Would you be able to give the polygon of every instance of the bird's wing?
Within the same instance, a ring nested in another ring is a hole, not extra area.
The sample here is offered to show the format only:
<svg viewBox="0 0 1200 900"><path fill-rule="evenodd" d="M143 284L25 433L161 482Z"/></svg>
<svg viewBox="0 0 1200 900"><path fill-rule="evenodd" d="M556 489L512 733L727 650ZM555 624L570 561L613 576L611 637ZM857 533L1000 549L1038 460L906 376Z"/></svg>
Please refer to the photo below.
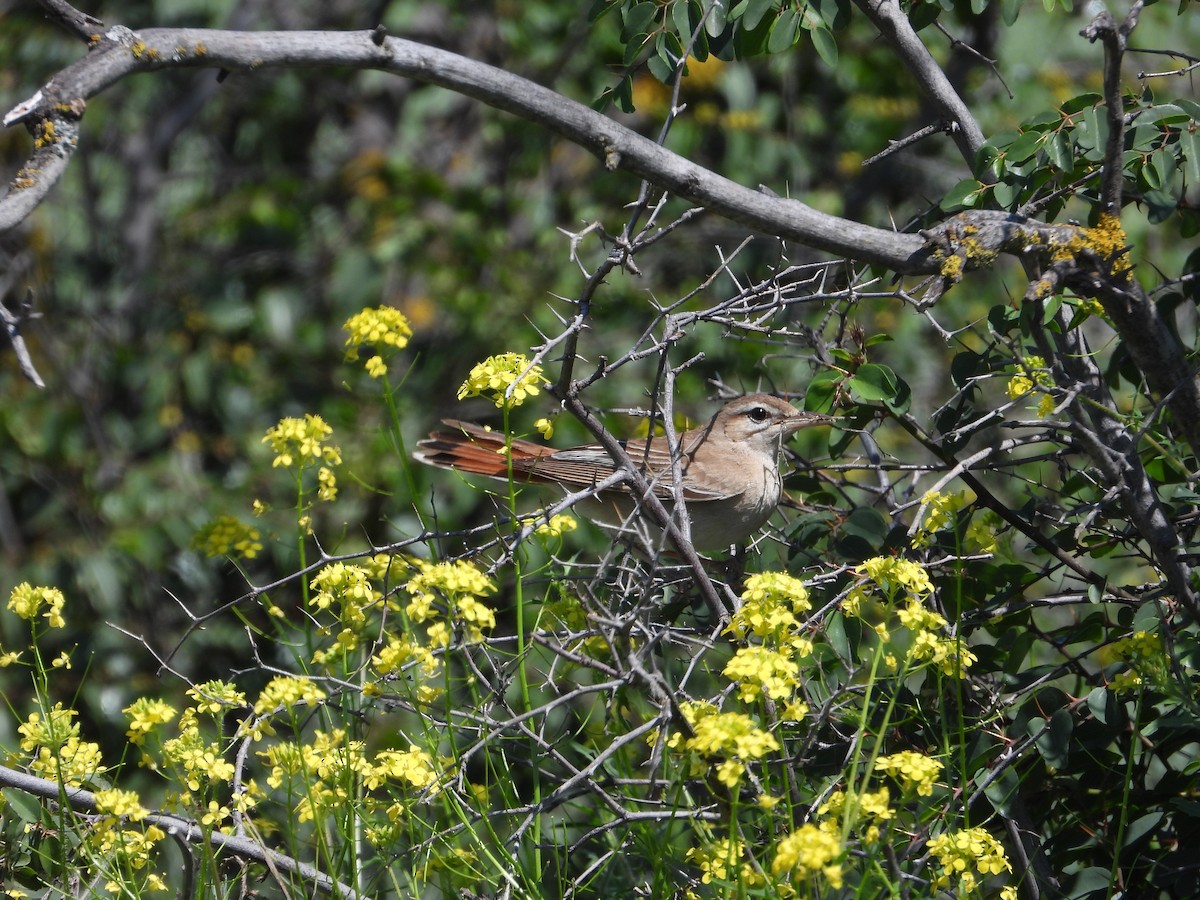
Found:
<svg viewBox="0 0 1200 900"><path fill-rule="evenodd" d="M616 471L617 467L607 450L597 443L555 452L533 459L514 461L514 466L532 475L561 482L569 486L584 488L597 484ZM674 500L675 496L671 454L656 442L647 449L644 441L630 441L623 444L633 464L645 475L653 480L653 493L662 500ZM727 499L735 495L727 492L698 488L685 468L682 474L683 497L685 501L706 501ZM621 485L617 490L628 492L629 486Z"/></svg>

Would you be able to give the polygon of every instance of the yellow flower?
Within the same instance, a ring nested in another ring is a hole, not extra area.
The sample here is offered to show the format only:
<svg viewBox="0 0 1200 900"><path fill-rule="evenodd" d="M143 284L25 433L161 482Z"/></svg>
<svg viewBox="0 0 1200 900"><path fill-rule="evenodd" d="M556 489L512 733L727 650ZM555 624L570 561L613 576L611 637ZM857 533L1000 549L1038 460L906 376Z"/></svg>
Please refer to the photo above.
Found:
<svg viewBox="0 0 1200 900"><path fill-rule="evenodd" d="M1033 381L1029 378L1023 375L1017 375L1010 378L1007 387L1007 393L1011 399L1018 399L1031 391L1034 385Z"/></svg>
<svg viewBox="0 0 1200 900"><path fill-rule="evenodd" d="M550 537L559 537L566 533L574 531L578 526L577 520L573 516L565 514L555 514L548 521L536 526L535 533L541 536Z"/></svg>
<svg viewBox="0 0 1200 900"><path fill-rule="evenodd" d="M336 475L328 467L322 466L318 472L318 498L323 501L327 502L331 502L336 498L338 490L337 487Z"/></svg>
<svg viewBox="0 0 1200 900"><path fill-rule="evenodd" d="M781 748L778 741L771 733L761 729L749 715L733 712L721 712L709 702L685 702L681 707L681 711L691 727L693 733L686 737L681 733L673 733L666 743L673 749L689 751L704 757L723 757L722 762L717 765L717 778L729 787L735 787L745 772L745 762L758 759Z"/></svg>
<svg viewBox="0 0 1200 900"><path fill-rule="evenodd" d="M318 415L306 414L304 418L288 417L281 419L277 425L267 430L261 443L268 443L275 454L272 466L303 469L316 464L337 465L341 463L340 448L325 443L332 433L332 428Z"/></svg>
<svg viewBox="0 0 1200 900"><path fill-rule="evenodd" d="M718 882L727 882L734 879L747 886L760 886L766 881L748 858L741 840L734 838L724 838L702 846L689 848L686 854L687 860L700 867L702 884L711 884L714 880Z"/></svg>
<svg viewBox="0 0 1200 900"><path fill-rule="evenodd" d="M1049 390L1053 385L1053 381L1042 357L1035 355L1030 355L1021 360L1019 364L1024 371L1010 378L1006 391L1011 399L1019 399L1039 387L1042 393L1037 406L1038 415L1045 417L1053 411L1055 404Z"/></svg>
<svg viewBox="0 0 1200 900"><path fill-rule="evenodd" d="M381 356L376 355L369 358L365 364L365 369L372 378L379 379L385 377L388 370L386 365Z"/></svg>
<svg viewBox="0 0 1200 900"><path fill-rule="evenodd" d="M325 699L326 695L311 679L301 677L277 676L264 687L254 707L254 712L259 715L270 714L280 708L289 709L297 705L314 705Z"/></svg>
<svg viewBox="0 0 1200 900"><path fill-rule="evenodd" d="M553 420L546 418L541 418L534 423L534 428L542 435L543 439L548 440L553 436L554 428Z"/></svg>
<svg viewBox="0 0 1200 900"><path fill-rule="evenodd" d="M408 751L386 750L376 754L374 765L369 768L365 776L365 786L371 791L390 780L405 782L415 788L424 789L432 786L438 781L432 756L424 750L411 744Z"/></svg>
<svg viewBox="0 0 1200 900"><path fill-rule="evenodd" d="M131 704L120 711L130 717L130 730L125 732L131 744L142 744L146 736L158 726L165 725L177 715L175 708L160 700L153 700L149 697L139 697Z"/></svg>
<svg viewBox="0 0 1200 900"><path fill-rule="evenodd" d="M381 353L398 351L406 346L413 333L408 319L395 307L381 306L373 309L364 309L347 320L342 328L349 333L345 343L348 348L346 356L347 361L357 359L359 346L368 345L380 351L367 360L365 367L371 378L382 378L387 372L387 366Z"/></svg>
<svg viewBox="0 0 1200 900"><path fill-rule="evenodd" d="M902 751L885 757L880 757L876 762L876 769L891 775L897 779L905 790L915 790L919 796L930 796L937 779L944 768L944 764L938 760L914 751Z"/></svg>
<svg viewBox="0 0 1200 900"><path fill-rule="evenodd" d="M836 861L843 853L835 826L820 826L809 823L779 841L771 868L774 875L794 873L793 877L808 878L823 876L829 883L830 887L836 890L841 888L843 877L841 867Z"/></svg>
<svg viewBox="0 0 1200 900"><path fill-rule="evenodd" d="M724 676L739 683L739 696L744 701L753 701L764 695L772 700L782 700L792 695L798 685L799 667L794 661L778 652L761 646L740 647L723 671Z"/></svg>
<svg viewBox="0 0 1200 900"><path fill-rule="evenodd" d="M955 514L975 499L973 493L965 491L955 494L938 491L929 491L924 494L921 502L924 512L924 517L914 534L913 546L918 547L929 546L932 542L932 535L953 525Z"/></svg>
<svg viewBox="0 0 1200 900"><path fill-rule="evenodd" d="M242 708L246 706L246 697L232 685L218 680L214 680L192 687L186 692L195 702L195 709L197 713L207 713L217 716L223 715L227 709Z"/></svg>
<svg viewBox="0 0 1200 900"><path fill-rule="evenodd" d="M752 575L748 578L742 596L743 604L735 613L726 631L741 639L753 634L766 644L781 650L790 649L798 656L807 655L798 636L802 628L800 616L811 609L808 591L800 580L781 572L769 572ZM811 642L807 645L811 653Z"/></svg>
<svg viewBox="0 0 1200 900"><path fill-rule="evenodd" d="M192 537L191 547L210 558L221 556L236 556L248 559L254 559L262 549L261 534L258 529L244 524L231 515L221 515L207 523Z"/></svg>
<svg viewBox="0 0 1200 900"><path fill-rule="evenodd" d="M935 879L934 887L940 890L950 887L953 878L957 878L959 887L965 894L979 887L974 872L984 875L997 875L1013 871L1003 848L993 836L980 826L969 829L940 834L929 840L928 849L937 859L943 872Z"/></svg>
<svg viewBox="0 0 1200 900"><path fill-rule="evenodd" d="M343 625L354 628L361 628L367 623L367 610L378 605L383 595L372 585L367 570L360 566L338 562L324 566L311 581L310 586L314 592L309 599L309 605L320 610L328 610L336 606L336 612Z"/></svg>
<svg viewBox="0 0 1200 900"><path fill-rule="evenodd" d="M934 589L926 571L919 563L895 557L875 557L865 561L856 568L855 572L868 578L890 595L902 588L909 594L915 596L926 596L932 594Z"/></svg>
<svg viewBox="0 0 1200 900"><path fill-rule="evenodd" d="M97 790L94 795L96 808L98 812L120 818L123 817L135 822L143 819L149 814L149 810L142 806L139 797L136 792L117 789Z"/></svg>
<svg viewBox="0 0 1200 900"><path fill-rule="evenodd" d="M466 380L460 387L457 395L460 400L473 396L486 396L494 402L497 408L514 408L521 405L528 398L538 394L543 383L541 365L532 364L523 354L510 352L488 358L474 367Z"/></svg>
<svg viewBox="0 0 1200 900"><path fill-rule="evenodd" d="M52 628L65 628L65 621L61 613L66 600L60 589L43 586L34 587L27 582L22 582L12 589L8 603L8 609L23 619L31 621L40 614L45 617Z"/></svg>

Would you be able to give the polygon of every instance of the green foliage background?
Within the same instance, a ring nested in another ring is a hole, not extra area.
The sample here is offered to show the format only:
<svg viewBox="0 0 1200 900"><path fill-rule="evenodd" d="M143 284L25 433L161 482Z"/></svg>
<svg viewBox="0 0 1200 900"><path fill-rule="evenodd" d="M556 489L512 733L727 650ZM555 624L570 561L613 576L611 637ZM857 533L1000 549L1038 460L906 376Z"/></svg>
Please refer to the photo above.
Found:
<svg viewBox="0 0 1200 900"><path fill-rule="evenodd" d="M279 417L319 411L333 426L346 461L342 498L313 522L325 550L346 552L412 534L421 526L413 507L435 500L440 525L489 521L492 504L446 475L418 470L413 494L378 406L361 402L370 381L344 358L342 322L364 306L395 305L412 320L411 366L398 395L406 447L443 416L482 417L491 406L456 402L455 392L473 363L490 354L527 348L555 329L584 282L564 234L596 220L617 233L638 186L576 147L462 97L374 72L265 72L222 79L200 70L127 79L89 105L78 155L56 192L18 232L0 238L3 265L44 316L25 331L48 387L40 392L22 379L9 355L0 359L0 589L21 581L60 585L71 599L75 667L53 687L117 740L120 708L160 686L159 664L120 632L149 635L163 654L189 623L184 608L211 609L296 567L288 541L275 542L244 571L201 558L190 539L207 520L228 512L252 522L251 501L288 504L260 437ZM1095 124L1057 133L1054 107L1100 88L1099 50L1076 36L1085 16L1056 4L913 3L998 63L999 72L942 39L929 41L977 115L1008 181L987 189L962 168L948 139L938 136L866 168L861 162L929 121L929 112L890 52L844 4L812 4L820 19L795 22L811 38L738 63L718 46L690 66L668 147L716 171L870 224L907 226L955 206L1016 207L1035 189L1072 182L1097 161ZM118 11L125 25L338 29L388 28L524 75L585 103L606 104L641 133L657 133L670 96L628 41L655 4L626 4L592 20L585 4L530 0L520 3L127 3ZM850 327L893 338L869 353L908 381L915 418L933 415L967 354L984 353L974 336L1025 288L1019 268L1009 264L971 277L937 307L938 322L975 331L953 342L895 299L854 304L840 332L822 307L793 306L788 324L831 333L851 350ZM580 349L591 361L625 351L654 317L651 301L670 302L698 286L745 236L736 224L702 215L638 258L641 275L613 274L599 293ZM1083 702L1097 714L1075 735L1039 737L1043 763L1024 773L1025 801L1091 792L1125 762L1111 745L1128 721L1097 695L1056 685L1019 706L1008 734L1029 734ZM1169 162L1156 130L1131 137L1141 192L1123 216L1143 277L1186 270L1197 231L1195 155ZM681 340L673 362L704 353L680 385L676 405L698 419L709 412L710 378L743 390L761 387L799 392L825 369L809 349L730 332L708 322ZM980 656L1017 693L1060 665L1048 645L1068 655L1115 638L1118 616L1100 611L1013 619ZM796 534L813 538L795 559L811 565L840 566L901 547L904 535L848 489L817 498L839 508L799 517ZM0 13L0 107L8 109L81 51L29 6ZM1194 696L1163 700L1186 760L1147 788L1146 815L1178 817L1155 852L1196 837ZM188 637L170 663L200 681L246 667L238 619L229 616ZM1033 463L994 488L1014 508L1033 509L1051 492L1072 493L1072 471ZM1136 41L1151 48L1200 46L1198 18L1158 4L1146 10ZM643 404L658 363L652 357L595 386L589 401L615 409ZM780 265L815 260L812 251L758 236L736 262L749 281ZM1076 862L1098 801L1054 804L1062 859ZM984 594L1026 568L975 562L955 577ZM929 455L899 430L877 434L883 450L906 462L929 462ZM17 128L0 133L6 178L30 152L30 137ZM1141 562L1118 556L1095 565L1114 579L1139 580ZM1194 342L1194 288L1177 296L1187 341ZM22 695L21 674L0 672L5 697ZM837 464L817 438L804 447L820 463ZM1074 199L1058 217L1087 219L1087 204ZM594 267L604 250L586 239L579 252ZM1155 90L1197 101L1192 83ZM603 535L580 533L581 553L604 545ZM553 405L522 411L524 431ZM558 441L584 437L564 416ZM733 290L723 274L705 296ZM1030 657L1031 635L1054 637ZM994 786L988 798L1001 807L1010 797Z"/></svg>

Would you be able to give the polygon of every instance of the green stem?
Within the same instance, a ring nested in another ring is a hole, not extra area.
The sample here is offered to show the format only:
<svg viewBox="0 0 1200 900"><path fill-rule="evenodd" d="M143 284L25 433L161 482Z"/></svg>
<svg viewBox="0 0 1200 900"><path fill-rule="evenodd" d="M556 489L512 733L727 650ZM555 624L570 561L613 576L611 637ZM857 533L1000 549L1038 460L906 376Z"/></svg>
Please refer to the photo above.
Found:
<svg viewBox="0 0 1200 900"><path fill-rule="evenodd" d="M1121 852L1128 823L1129 809L1129 800L1133 778L1133 768L1136 751L1141 737L1139 727L1144 697L1144 688L1139 686L1130 733L1130 746L1126 761L1121 802L1118 807L1119 811L1118 824L1109 879L1109 888L1106 896L1107 900L1112 900L1117 891Z"/></svg>

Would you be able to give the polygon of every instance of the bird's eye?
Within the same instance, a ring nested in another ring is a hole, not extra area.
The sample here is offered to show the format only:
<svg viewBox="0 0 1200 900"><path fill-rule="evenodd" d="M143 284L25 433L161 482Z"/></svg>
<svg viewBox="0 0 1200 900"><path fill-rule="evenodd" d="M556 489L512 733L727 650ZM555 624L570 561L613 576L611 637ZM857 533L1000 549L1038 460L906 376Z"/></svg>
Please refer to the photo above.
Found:
<svg viewBox="0 0 1200 900"><path fill-rule="evenodd" d="M767 409L761 406L756 406L747 411L747 415L755 422L761 423L767 420L770 414Z"/></svg>

